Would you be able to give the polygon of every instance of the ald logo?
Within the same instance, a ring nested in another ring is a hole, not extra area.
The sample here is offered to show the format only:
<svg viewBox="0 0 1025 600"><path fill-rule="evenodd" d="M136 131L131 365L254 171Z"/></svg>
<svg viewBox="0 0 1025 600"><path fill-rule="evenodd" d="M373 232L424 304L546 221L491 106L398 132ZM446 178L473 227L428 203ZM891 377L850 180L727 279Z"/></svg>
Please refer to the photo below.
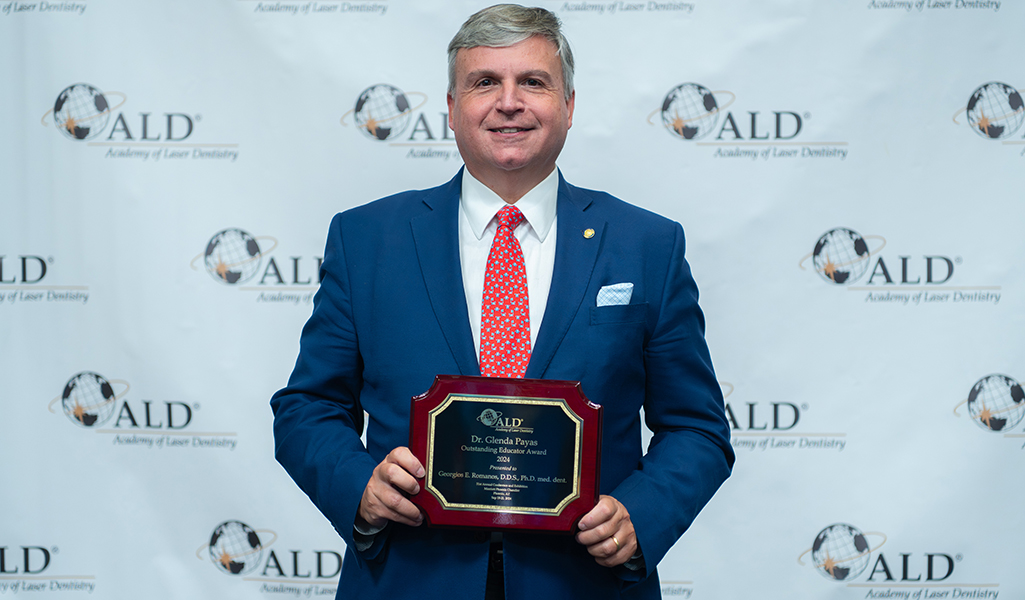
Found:
<svg viewBox="0 0 1025 600"><path fill-rule="evenodd" d="M215 233L207 243L204 251L193 258L190 265L193 270L199 270L198 264L201 259L206 271L217 282L230 286L237 286L248 282L259 276L256 284L260 286L310 285L319 282L319 273L323 257L314 257L312 261L305 261L302 256L293 256L281 266L271 254L279 242L271 236L254 236L240 228L228 228ZM263 257L268 257L267 264L263 265Z"/></svg>
<svg viewBox="0 0 1025 600"><path fill-rule="evenodd" d="M365 137L375 141L386 141L393 146L410 146L406 158L457 158L459 153L454 149L455 142L449 126L447 110L438 112L436 117L418 111L427 103L427 96L420 92L405 92L397 87L382 83L369 87L359 94L352 109L346 112L340 119L342 126L354 125ZM410 96L417 98L418 103L413 107ZM450 149L438 149L433 147L446 147Z"/></svg>
<svg viewBox="0 0 1025 600"><path fill-rule="evenodd" d="M886 240L880 236L871 235L865 236L850 228L838 227L825 233L816 241L813 251L802 258L799 265L803 271L809 258L815 271L827 282L838 285L849 285L862 278L866 273L870 273L866 283L870 285L883 284L901 285L940 284L948 282L954 274L955 265L961 263L961 259L938 255L898 256L899 266L892 258L889 265L881 255L873 263L872 258L886 246ZM869 240L874 242L875 247L870 248Z"/></svg>
<svg viewBox="0 0 1025 600"><path fill-rule="evenodd" d="M343 115L341 122L343 126L347 126L346 120L350 115L358 130L368 138L378 141L396 141L409 127L410 123L414 121L413 114L426 103L427 96L419 92L411 92L407 93L396 87L388 84L376 84L364 90L356 100L354 108ZM415 139L419 130L429 140L436 139L424 115L420 113L415 120L416 124L409 139ZM410 104L409 96L417 96L419 101L415 107Z"/></svg>
<svg viewBox="0 0 1025 600"><path fill-rule="evenodd" d="M804 414L811 409L807 402L799 405L788 402L730 401L734 388L731 383L720 381L725 403L725 412L731 428L732 445L736 450L785 451L797 450L801 451L830 450L841 452L846 448L846 433L806 433L804 424L798 428Z"/></svg>
<svg viewBox="0 0 1025 600"><path fill-rule="evenodd" d="M239 154L236 143L195 143L190 141L201 118L199 114L190 115L182 112L140 112L133 115L115 111L127 101L124 93L105 91L86 83L77 83L67 87L58 94L53 106L43 116L41 121L44 126L54 125L64 137L77 141L88 141L87 145L107 147L104 157L114 159L134 159L143 161L222 160L236 161ZM112 105L111 99L116 99L117 103Z"/></svg>
<svg viewBox="0 0 1025 600"><path fill-rule="evenodd" d="M208 242L204 251L191 260L190 267L194 270L198 270L197 263L201 258L207 272L218 282L227 285L236 285L249 281L259 272L263 257L273 251L278 243L275 238L268 236L255 237L246 231L238 228L228 228L217 232ZM280 281L280 272L272 258L264 277L273 269ZM262 249L260 244L261 240L266 243Z"/></svg>
<svg viewBox="0 0 1025 600"><path fill-rule="evenodd" d="M37 545L10 547L5 545L0 547L0 596L10 592L15 595L21 592L55 592L82 591L92 594L96 588L95 575L66 575L54 573L52 560L61 552L57 546L46 547Z"/></svg>
<svg viewBox="0 0 1025 600"><path fill-rule="evenodd" d="M750 111L739 117L725 110L735 101L735 95L728 91L712 91L698 83L683 83L671 89L663 99L661 107L649 114L648 123L654 125L653 118L659 113L662 127L672 135L683 140L699 140L714 134L711 139L730 142L743 140L760 141L789 141L797 137L803 126L802 116L795 111L773 111L764 115L758 111Z"/></svg>
<svg viewBox="0 0 1025 600"><path fill-rule="evenodd" d="M935 583L945 581L953 575L956 562L962 561L962 556L943 553L899 553L899 559L892 557L888 559L884 553L878 552L873 561L872 556L888 541L883 533L864 533L856 527L845 523L836 523L821 530L815 538L812 547L804 551L798 558L798 563L803 566L805 557L810 554L811 564L820 575L832 581L849 582L857 578L867 570L869 574L866 580L883 586L898 583ZM870 546L869 537L879 539L874 548Z"/></svg>
<svg viewBox="0 0 1025 600"><path fill-rule="evenodd" d="M0 255L0 284L36 284L41 282L47 274L48 263L53 263L53 257L46 259L40 256L20 255L16 257L9 257Z"/></svg>
<svg viewBox="0 0 1025 600"><path fill-rule="evenodd" d="M1006 433L1021 423L1025 415L1025 392L1019 382L1010 377L1000 374L991 374L977 381L970 391L967 398L959 403L954 410L954 414L959 416L958 411L962 405L967 405L967 411L973 422L986 431Z"/></svg>
<svg viewBox="0 0 1025 600"><path fill-rule="evenodd" d="M44 572L50 566L52 554L57 553L57 548L48 549L41 546L22 546L18 549L11 549L0 545L0 575L38 575Z"/></svg>
<svg viewBox="0 0 1025 600"><path fill-rule="evenodd" d="M193 417L193 407L183 402L164 401L158 404L150 400L143 400L133 406L127 401L119 402L130 389L129 382L122 380L109 380L97 373L87 371L76 374L68 380L61 395L51 400L48 407L51 413L55 412L55 405L59 402L63 412L72 423L84 429L96 429L106 424L115 416L112 428L126 431L139 430L180 431L189 425Z"/></svg>
<svg viewBox="0 0 1025 600"><path fill-rule="evenodd" d="M105 131L115 111L125 103L126 95L120 92L105 92L87 83L75 83L59 93L52 108L43 115L42 124L48 126L51 122L67 138L79 141L95 139ZM165 113L157 117L149 113L139 113L138 119L126 117L124 113L117 113L113 119L114 123L106 139L122 141L133 140L152 142L160 141L181 142L193 134L195 118L182 113ZM117 104L112 106L109 97L117 98Z"/></svg>
<svg viewBox="0 0 1025 600"><path fill-rule="evenodd" d="M955 124L960 125L959 119L964 113L967 123L975 133L984 138L992 140L1006 140L1015 134L1025 122L1025 103L1017 89L1005 83L994 81L979 86L971 95L965 107L958 110L953 118Z"/></svg>
<svg viewBox="0 0 1025 600"><path fill-rule="evenodd" d="M62 302L87 303L90 295L88 286L80 285L53 285L53 279L55 260L54 256L24 255L0 255L0 304L33 304ZM61 270L57 270L58 283L62 283Z"/></svg>
<svg viewBox="0 0 1025 600"><path fill-rule="evenodd" d="M847 142L809 141L802 139L806 123L811 117L811 113L786 110L731 112L726 109L734 103L735 95L727 91L713 91L698 83L683 83L671 89L662 100L661 106L650 113L647 120L650 125L656 125L655 116L660 115L660 125L674 138L686 141L697 141L698 146L717 146L712 156L717 158L773 161L818 158L837 158L844 161L848 155Z"/></svg>
<svg viewBox="0 0 1025 600"><path fill-rule="evenodd" d="M499 427L516 428L522 427L524 420L520 418L512 418L510 417L502 418L502 413L491 408L487 408L477 417L477 421L488 427L499 428Z"/></svg>
<svg viewBox="0 0 1025 600"><path fill-rule="evenodd" d="M798 424L801 415L799 406L786 402L771 402L771 408L758 403L746 402L746 409L738 409L737 413L729 403L725 404L726 414L732 429L744 431L767 431L778 432L791 430Z"/></svg>
<svg viewBox="0 0 1025 600"><path fill-rule="evenodd" d="M261 578L274 577L276 582L318 584L334 583L333 579L340 574L342 562L341 554L332 550L290 550L280 555L270 548L278 538L277 534L270 530L255 530L245 523L237 520L232 520L221 523L213 530L208 543L203 544L196 552L197 558L210 561L222 573L239 576L253 574ZM277 592L290 591L271 587L260 591Z"/></svg>
<svg viewBox="0 0 1025 600"><path fill-rule="evenodd" d="M218 569L227 574L238 575L251 573L262 564L265 550L277 540L277 534L269 530L255 530L243 522L232 520L220 524L213 530L209 542L197 549L197 558L204 559L204 552L207 557ZM261 532L271 538L266 543L260 537Z"/></svg>

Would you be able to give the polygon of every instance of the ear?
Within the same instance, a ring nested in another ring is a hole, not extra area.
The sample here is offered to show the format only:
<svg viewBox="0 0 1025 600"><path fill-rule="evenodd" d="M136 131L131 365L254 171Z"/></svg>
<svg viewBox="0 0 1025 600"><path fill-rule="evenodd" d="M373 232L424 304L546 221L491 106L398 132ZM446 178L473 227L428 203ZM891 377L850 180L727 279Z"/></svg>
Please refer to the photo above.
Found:
<svg viewBox="0 0 1025 600"><path fill-rule="evenodd" d="M448 114L448 127L454 131L455 131L453 113L454 115L454 100L453 95L449 93L446 97L447 98Z"/></svg>
<svg viewBox="0 0 1025 600"><path fill-rule="evenodd" d="M572 119L574 110L575 102L575 91L576 90L572 91L568 100L567 99L568 118L567 129L572 128ZM451 110L450 113L451 116Z"/></svg>

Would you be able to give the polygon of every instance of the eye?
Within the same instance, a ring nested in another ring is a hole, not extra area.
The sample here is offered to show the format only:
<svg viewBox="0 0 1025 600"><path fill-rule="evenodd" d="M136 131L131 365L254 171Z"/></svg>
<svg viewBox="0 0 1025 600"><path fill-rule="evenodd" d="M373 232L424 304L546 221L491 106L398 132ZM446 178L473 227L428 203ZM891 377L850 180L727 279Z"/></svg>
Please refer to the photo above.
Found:
<svg viewBox="0 0 1025 600"><path fill-rule="evenodd" d="M482 78L478 83L478 87L489 87L493 85L495 83L493 79L489 78Z"/></svg>
<svg viewBox="0 0 1025 600"><path fill-rule="evenodd" d="M532 87L538 87L543 85L543 82L541 80L534 78L529 78L525 80L525 84Z"/></svg>

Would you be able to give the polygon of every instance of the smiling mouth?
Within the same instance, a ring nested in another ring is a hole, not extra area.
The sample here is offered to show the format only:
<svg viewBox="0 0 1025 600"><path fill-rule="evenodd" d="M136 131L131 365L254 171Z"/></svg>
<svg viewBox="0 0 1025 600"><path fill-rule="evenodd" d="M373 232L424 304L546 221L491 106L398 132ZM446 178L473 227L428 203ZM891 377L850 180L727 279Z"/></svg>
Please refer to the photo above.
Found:
<svg viewBox="0 0 1025 600"><path fill-rule="evenodd" d="M496 128L489 130L497 133L516 133L524 131L529 131L529 128L524 128L509 127L505 128Z"/></svg>

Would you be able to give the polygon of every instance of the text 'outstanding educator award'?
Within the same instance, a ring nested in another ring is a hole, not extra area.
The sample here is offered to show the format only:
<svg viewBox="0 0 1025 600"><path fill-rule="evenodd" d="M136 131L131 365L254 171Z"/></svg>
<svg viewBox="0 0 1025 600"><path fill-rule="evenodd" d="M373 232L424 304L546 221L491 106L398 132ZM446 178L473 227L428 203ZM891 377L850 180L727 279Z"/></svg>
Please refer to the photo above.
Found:
<svg viewBox="0 0 1025 600"><path fill-rule="evenodd" d="M579 382L438 375L429 391L412 399L409 448L425 467L425 477L419 481L422 491L409 499L422 509L430 526L571 532L579 519L596 505L598 496L603 408L588 401L581 391Z"/></svg>

